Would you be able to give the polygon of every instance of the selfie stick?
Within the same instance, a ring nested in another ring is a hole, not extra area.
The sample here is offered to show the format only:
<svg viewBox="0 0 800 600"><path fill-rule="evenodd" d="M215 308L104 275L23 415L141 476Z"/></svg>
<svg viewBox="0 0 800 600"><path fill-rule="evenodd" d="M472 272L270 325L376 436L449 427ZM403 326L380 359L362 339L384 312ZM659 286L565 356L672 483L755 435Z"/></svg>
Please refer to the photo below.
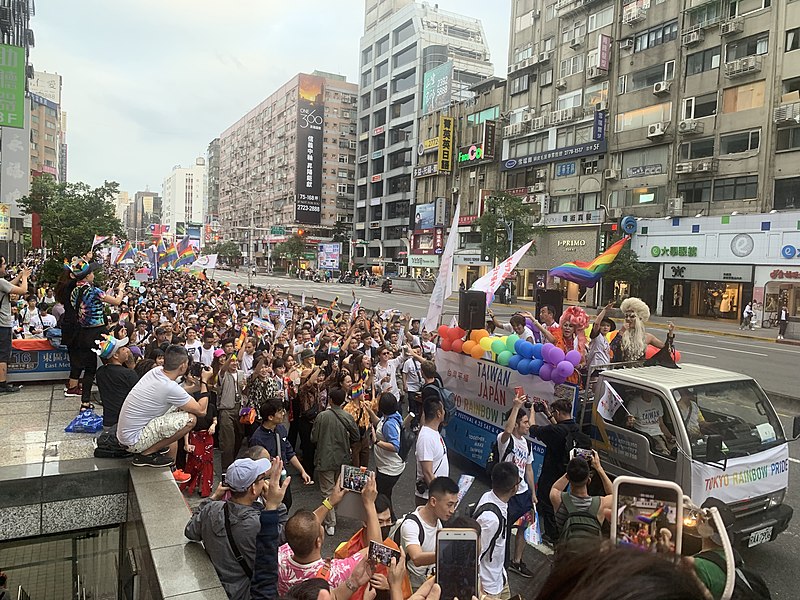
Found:
<svg viewBox="0 0 800 600"><path fill-rule="evenodd" d="M734 589L735 575L735 561L732 547L727 532L726 527L717 507L709 507L706 512L712 517L716 529L720 536L726 560L726 580L723 592L721 596L721 600L730 600Z"/></svg>

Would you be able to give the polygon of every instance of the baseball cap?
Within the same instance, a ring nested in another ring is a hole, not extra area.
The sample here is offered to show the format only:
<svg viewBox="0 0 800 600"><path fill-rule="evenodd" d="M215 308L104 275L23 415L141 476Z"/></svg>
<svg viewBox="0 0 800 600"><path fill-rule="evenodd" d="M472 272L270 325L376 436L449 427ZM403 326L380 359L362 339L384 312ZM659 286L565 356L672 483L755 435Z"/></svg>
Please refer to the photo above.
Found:
<svg viewBox="0 0 800 600"><path fill-rule="evenodd" d="M249 458L243 458L234 461L226 470L226 484L232 491L243 492L254 483L259 476L267 472L271 467L270 461L266 459L253 460Z"/></svg>
<svg viewBox="0 0 800 600"><path fill-rule="evenodd" d="M306 348L301 352L300 356L301 360L304 360L310 358L314 356L314 351L308 348Z"/></svg>

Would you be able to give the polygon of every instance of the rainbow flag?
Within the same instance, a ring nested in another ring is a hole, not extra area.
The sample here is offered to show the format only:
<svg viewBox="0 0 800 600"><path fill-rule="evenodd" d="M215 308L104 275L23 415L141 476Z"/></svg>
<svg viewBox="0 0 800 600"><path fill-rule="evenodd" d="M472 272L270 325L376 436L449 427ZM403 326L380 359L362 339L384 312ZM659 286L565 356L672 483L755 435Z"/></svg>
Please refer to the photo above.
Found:
<svg viewBox="0 0 800 600"><path fill-rule="evenodd" d="M170 241L170 243L166 250L165 257L166 261L168 265L174 267L176 262L179 258L177 250L174 243Z"/></svg>
<svg viewBox="0 0 800 600"><path fill-rule="evenodd" d="M357 382L353 383L351 389L351 401L360 401L364 393L364 380L362 379Z"/></svg>
<svg viewBox="0 0 800 600"><path fill-rule="evenodd" d="M95 234L93 238L92 246L91 247L92 249L96 246L109 239L111 237L106 235L107 236L97 235Z"/></svg>
<svg viewBox="0 0 800 600"><path fill-rule="evenodd" d="M248 329L246 325L242 327L240 335L235 343L235 347L238 352L243 346L248 336Z"/></svg>
<svg viewBox="0 0 800 600"><path fill-rule="evenodd" d="M158 262L159 268L164 268L169 265L169 261L166 256L167 252L167 249L165 244L163 238L160 238L157 248Z"/></svg>
<svg viewBox="0 0 800 600"><path fill-rule="evenodd" d="M125 260L135 260L136 254L130 242L126 240L124 244L120 250L116 258L115 263L117 265L121 264Z"/></svg>
<svg viewBox="0 0 800 600"><path fill-rule="evenodd" d="M196 255L193 246L189 246L179 253L178 258L175 263L175 267L181 267L185 266L187 267L193 263L196 259Z"/></svg>
<svg viewBox="0 0 800 600"><path fill-rule="evenodd" d="M576 261L563 264L554 268L549 271L550 276L557 277L573 282L585 287L594 287L608 269L630 237L626 236L615 243L604 252L590 262Z"/></svg>

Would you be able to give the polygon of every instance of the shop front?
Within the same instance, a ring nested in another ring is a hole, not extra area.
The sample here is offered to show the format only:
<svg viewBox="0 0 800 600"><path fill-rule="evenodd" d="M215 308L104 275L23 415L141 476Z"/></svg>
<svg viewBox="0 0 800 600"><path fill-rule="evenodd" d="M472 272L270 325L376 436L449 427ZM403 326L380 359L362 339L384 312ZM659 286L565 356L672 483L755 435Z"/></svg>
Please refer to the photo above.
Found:
<svg viewBox="0 0 800 600"><path fill-rule="evenodd" d="M459 254L457 251L454 256L454 267L456 284L454 289L463 282L466 289L469 289L475 281L487 273L492 266L489 261L484 261L480 254Z"/></svg>
<svg viewBox="0 0 800 600"><path fill-rule="evenodd" d="M796 261L793 266L782 265L757 267L755 271L754 308L758 325L765 328L778 328L778 316L781 306L786 306L789 314L789 324L786 337L800 339L800 261Z"/></svg>
<svg viewBox="0 0 800 600"><path fill-rule="evenodd" d="M414 278L432 279L439 267L440 263L440 257L436 255L416 255L412 254L408 256L408 264L410 275Z"/></svg>
<svg viewBox="0 0 800 600"><path fill-rule="evenodd" d="M745 305L753 296L753 266L742 265L686 264L666 263L662 266L663 272L663 316L676 317L702 317L738 320Z"/></svg>

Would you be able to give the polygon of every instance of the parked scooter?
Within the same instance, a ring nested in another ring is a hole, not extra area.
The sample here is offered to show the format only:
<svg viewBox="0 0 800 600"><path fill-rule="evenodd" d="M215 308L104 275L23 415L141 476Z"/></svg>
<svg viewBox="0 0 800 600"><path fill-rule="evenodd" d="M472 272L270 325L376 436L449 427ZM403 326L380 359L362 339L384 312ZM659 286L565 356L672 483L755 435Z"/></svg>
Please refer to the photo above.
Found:
<svg viewBox="0 0 800 600"><path fill-rule="evenodd" d="M392 293L393 289L393 284L391 279L387 277L382 283L381 288L381 293Z"/></svg>

